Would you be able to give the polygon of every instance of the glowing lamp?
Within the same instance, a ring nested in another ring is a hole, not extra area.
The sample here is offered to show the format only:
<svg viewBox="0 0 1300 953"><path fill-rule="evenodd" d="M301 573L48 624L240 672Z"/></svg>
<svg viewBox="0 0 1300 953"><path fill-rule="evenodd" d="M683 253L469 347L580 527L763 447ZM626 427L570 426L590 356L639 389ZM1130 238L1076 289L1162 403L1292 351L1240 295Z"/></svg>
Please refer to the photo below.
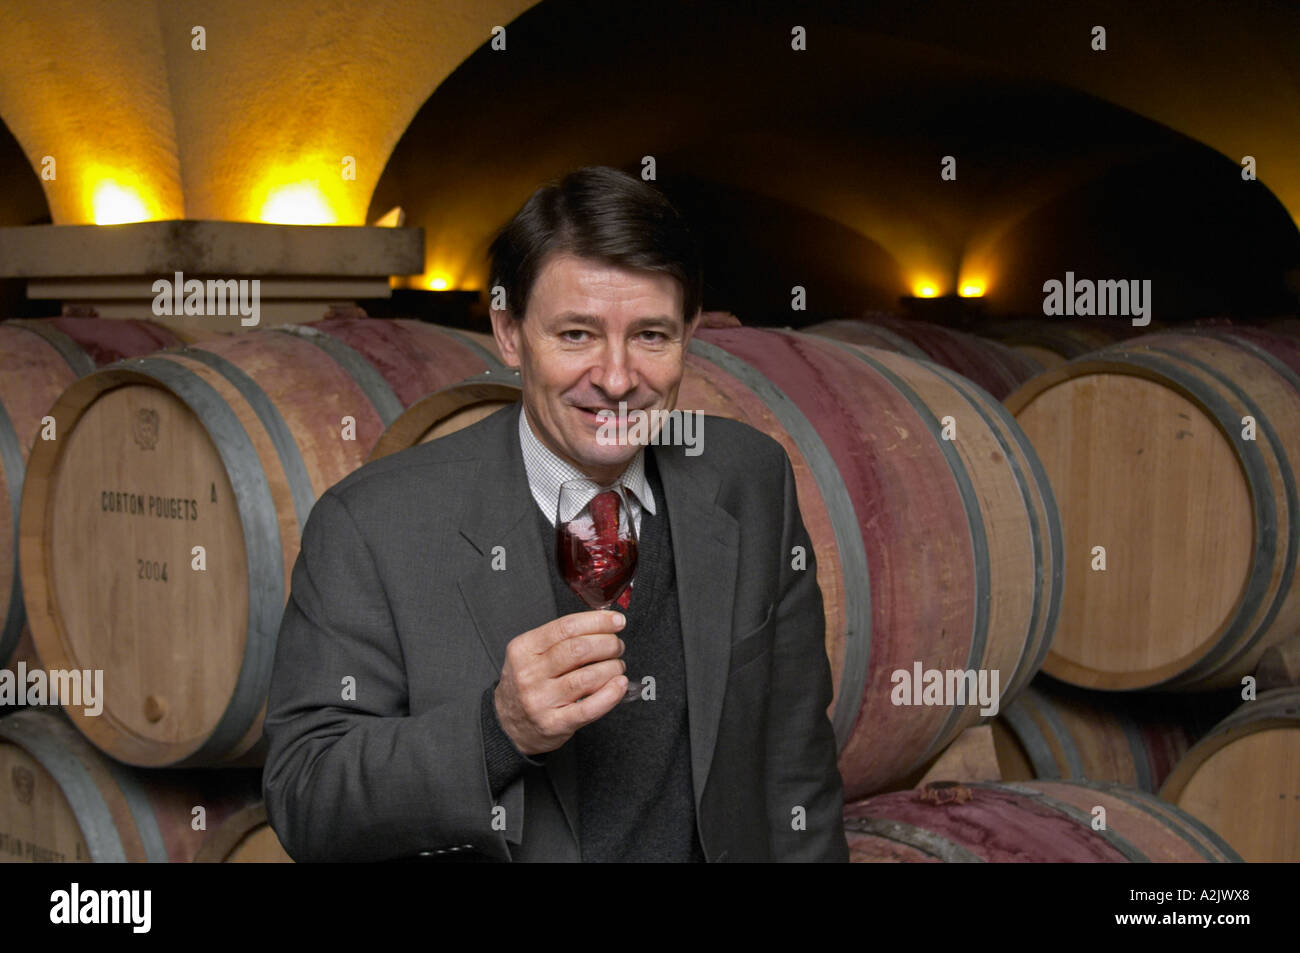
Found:
<svg viewBox="0 0 1300 953"><path fill-rule="evenodd" d="M151 218L145 203L137 193L124 187L112 180L104 180L94 187L92 201L92 212L93 220L96 225L111 225L146 221Z"/></svg>
<svg viewBox="0 0 1300 953"><path fill-rule="evenodd" d="M303 182L278 187L270 191L258 217L263 223L301 225L321 225L334 224L337 218L318 188L312 183Z"/></svg>

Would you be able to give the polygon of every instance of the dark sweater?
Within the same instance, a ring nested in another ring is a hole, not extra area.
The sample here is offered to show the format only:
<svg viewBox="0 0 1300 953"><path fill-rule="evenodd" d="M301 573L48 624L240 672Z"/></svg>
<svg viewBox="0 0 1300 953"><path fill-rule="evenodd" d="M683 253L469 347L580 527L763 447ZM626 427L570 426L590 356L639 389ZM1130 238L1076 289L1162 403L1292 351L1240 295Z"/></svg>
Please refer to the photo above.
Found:
<svg viewBox="0 0 1300 953"><path fill-rule="evenodd" d="M631 601L624 613L628 621L620 635L626 646L624 659L630 684L641 688L643 676L654 676L654 699L619 704L605 716L577 731L567 743L577 748L581 856L584 861L704 861L696 832L685 686L685 668L666 498L650 453L646 453L647 476L659 513L642 512L637 568ZM528 758L520 754L498 723L493 700L494 684L483 694L482 717L488 773L494 799L528 765L543 765L545 754ZM554 544L554 529L539 507L536 511L559 615L590 610L560 578Z"/></svg>

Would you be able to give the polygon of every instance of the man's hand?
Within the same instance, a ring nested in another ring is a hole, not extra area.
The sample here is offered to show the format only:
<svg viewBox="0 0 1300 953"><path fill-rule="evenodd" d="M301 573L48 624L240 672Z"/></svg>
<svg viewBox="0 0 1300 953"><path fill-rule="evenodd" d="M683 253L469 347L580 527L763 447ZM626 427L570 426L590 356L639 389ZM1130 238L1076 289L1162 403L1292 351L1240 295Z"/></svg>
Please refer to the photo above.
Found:
<svg viewBox="0 0 1300 953"><path fill-rule="evenodd" d="M623 615L613 611L598 610L568 614L511 639L506 649L505 663L493 697L500 725L523 755L549 752L563 745L580 728L604 716L623 700L628 682L623 661L624 643L616 634L626 624Z"/></svg>

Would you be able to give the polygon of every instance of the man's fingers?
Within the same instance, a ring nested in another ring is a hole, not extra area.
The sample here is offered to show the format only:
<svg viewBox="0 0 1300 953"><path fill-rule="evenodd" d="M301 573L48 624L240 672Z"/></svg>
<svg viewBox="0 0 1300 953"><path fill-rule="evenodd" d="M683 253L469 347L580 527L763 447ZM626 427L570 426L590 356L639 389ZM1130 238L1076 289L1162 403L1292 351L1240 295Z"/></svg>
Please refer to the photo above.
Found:
<svg viewBox="0 0 1300 953"><path fill-rule="evenodd" d="M621 639L616 635L606 632L597 634L577 636L555 644L546 653L544 659L547 677L557 678L571 671L605 660L622 656L625 646Z"/></svg>
<svg viewBox="0 0 1300 953"><path fill-rule="evenodd" d="M614 659L583 666L554 680L552 684L558 692L552 703L552 707L560 707L597 692L611 679L624 674L627 667L621 659Z"/></svg>
<svg viewBox="0 0 1300 953"><path fill-rule="evenodd" d="M547 651L556 644L578 636L601 633L617 633L624 627L625 619L622 614L611 610L593 610L565 615L532 631L535 635L530 646L534 652L540 654Z"/></svg>
<svg viewBox="0 0 1300 953"><path fill-rule="evenodd" d="M628 680L625 675L619 675L610 679L596 692L568 706L576 717L576 724L572 727L574 731L602 717L619 704L625 696Z"/></svg>

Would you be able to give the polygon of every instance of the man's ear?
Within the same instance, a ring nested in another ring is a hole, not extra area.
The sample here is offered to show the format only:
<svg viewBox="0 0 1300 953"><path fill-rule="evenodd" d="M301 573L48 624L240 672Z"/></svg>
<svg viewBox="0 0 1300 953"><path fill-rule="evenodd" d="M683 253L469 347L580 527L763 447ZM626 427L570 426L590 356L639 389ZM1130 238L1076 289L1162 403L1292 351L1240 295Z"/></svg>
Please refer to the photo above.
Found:
<svg viewBox="0 0 1300 953"><path fill-rule="evenodd" d="M504 363L509 367L516 368L521 366L519 355L519 336L522 332L519 321L515 320L507 310L490 309L493 334Z"/></svg>

